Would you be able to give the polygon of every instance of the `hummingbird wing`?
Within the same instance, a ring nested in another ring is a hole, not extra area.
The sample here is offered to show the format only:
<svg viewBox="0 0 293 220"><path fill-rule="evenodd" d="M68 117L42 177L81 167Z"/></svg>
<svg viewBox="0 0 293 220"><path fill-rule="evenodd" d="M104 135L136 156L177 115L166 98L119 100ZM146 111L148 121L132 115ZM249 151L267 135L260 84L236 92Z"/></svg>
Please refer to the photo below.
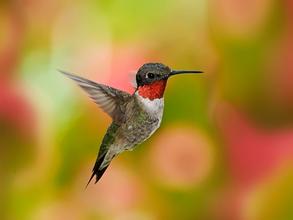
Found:
<svg viewBox="0 0 293 220"><path fill-rule="evenodd" d="M125 110L125 106L124 104L130 100L131 96L129 93L110 87L106 85L100 84L89 80L64 71L59 71L64 74L68 77L76 82L82 89L88 93L90 97L98 106L102 108L102 110L108 114L115 122L117 122L122 121Z"/></svg>

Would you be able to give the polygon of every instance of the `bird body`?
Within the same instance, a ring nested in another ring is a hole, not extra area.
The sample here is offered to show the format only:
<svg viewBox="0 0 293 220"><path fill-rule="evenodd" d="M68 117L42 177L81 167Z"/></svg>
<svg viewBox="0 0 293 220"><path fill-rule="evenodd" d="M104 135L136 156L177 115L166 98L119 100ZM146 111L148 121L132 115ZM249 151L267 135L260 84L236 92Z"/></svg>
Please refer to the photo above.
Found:
<svg viewBox="0 0 293 220"><path fill-rule="evenodd" d="M134 93L130 94L120 90L101 84L96 83L78 76L61 71L67 76L77 82L80 87L84 89L97 104L107 113L111 116L113 120L106 133L102 141L95 165L94 166L92 175L88 183L89 184L93 177L96 176L96 182L100 179L114 157L124 151L134 150L135 146L149 138L160 126L162 119L164 107L164 92L167 81L170 76L181 73L198 73L201 71L173 71L168 67L159 63L149 63L142 66L138 71L136 77L137 87Z"/></svg>
<svg viewBox="0 0 293 220"><path fill-rule="evenodd" d="M124 151L129 150L133 150L137 144L141 143L153 134L159 127L162 119L163 113L163 98L159 99L155 99L151 101L147 99L141 97L137 94L134 94L130 100L125 104L125 113L123 119L120 123L113 121L108 130L105 137L102 142L102 146L105 146L105 150L100 149L99 156L103 161L98 163L101 170L109 165L109 164L114 157Z"/></svg>

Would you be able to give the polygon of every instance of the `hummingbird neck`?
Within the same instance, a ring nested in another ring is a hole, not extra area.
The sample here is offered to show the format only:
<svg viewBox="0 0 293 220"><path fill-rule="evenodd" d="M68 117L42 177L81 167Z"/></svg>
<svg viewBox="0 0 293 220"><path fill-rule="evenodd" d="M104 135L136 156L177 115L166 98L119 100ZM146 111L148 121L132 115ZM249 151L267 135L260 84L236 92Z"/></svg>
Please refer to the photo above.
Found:
<svg viewBox="0 0 293 220"><path fill-rule="evenodd" d="M160 81L156 81L150 84L146 84L142 86L139 86L137 90L139 95L144 98L147 98L151 100L158 99L162 98L164 94L164 91L166 86L167 80L158 80Z"/></svg>

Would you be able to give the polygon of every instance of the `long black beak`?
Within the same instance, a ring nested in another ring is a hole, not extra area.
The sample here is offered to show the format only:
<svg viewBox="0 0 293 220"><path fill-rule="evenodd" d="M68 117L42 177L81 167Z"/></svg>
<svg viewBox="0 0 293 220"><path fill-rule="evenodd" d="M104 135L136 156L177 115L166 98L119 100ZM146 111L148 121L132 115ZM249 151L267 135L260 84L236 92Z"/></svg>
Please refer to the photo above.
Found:
<svg viewBox="0 0 293 220"><path fill-rule="evenodd" d="M176 75L179 74L183 74L188 73L186 74L190 73L189 74L193 73L197 74L198 73L204 73L202 71L190 70L172 70L169 75L170 76Z"/></svg>

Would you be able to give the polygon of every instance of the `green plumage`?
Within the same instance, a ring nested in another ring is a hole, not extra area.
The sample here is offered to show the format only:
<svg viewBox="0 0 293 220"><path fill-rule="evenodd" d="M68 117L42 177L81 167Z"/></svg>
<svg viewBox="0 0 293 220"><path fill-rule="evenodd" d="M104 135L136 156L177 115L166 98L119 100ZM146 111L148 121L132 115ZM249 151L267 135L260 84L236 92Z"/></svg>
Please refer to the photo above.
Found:
<svg viewBox="0 0 293 220"><path fill-rule="evenodd" d="M112 122L110 126L109 126L105 135L102 141L102 143L99 150L98 158L100 158L102 156L106 153L107 153L109 146L113 144L114 142L116 133L119 127L118 125L113 122Z"/></svg>
<svg viewBox="0 0 293 220"><path fill-rule="evenodd" d="M96 182L99 180L105 171L109 164L105 167L101 169L100 168L101 164L102 164L110 146L114 143L116 133L119 127L118 125L113 122L112 123L107 130L106 134L103 139L99 151L98 156L95 163L94 167L92 171L92 174L87 184L87 186L95 175L96 175Z"/></svg>

